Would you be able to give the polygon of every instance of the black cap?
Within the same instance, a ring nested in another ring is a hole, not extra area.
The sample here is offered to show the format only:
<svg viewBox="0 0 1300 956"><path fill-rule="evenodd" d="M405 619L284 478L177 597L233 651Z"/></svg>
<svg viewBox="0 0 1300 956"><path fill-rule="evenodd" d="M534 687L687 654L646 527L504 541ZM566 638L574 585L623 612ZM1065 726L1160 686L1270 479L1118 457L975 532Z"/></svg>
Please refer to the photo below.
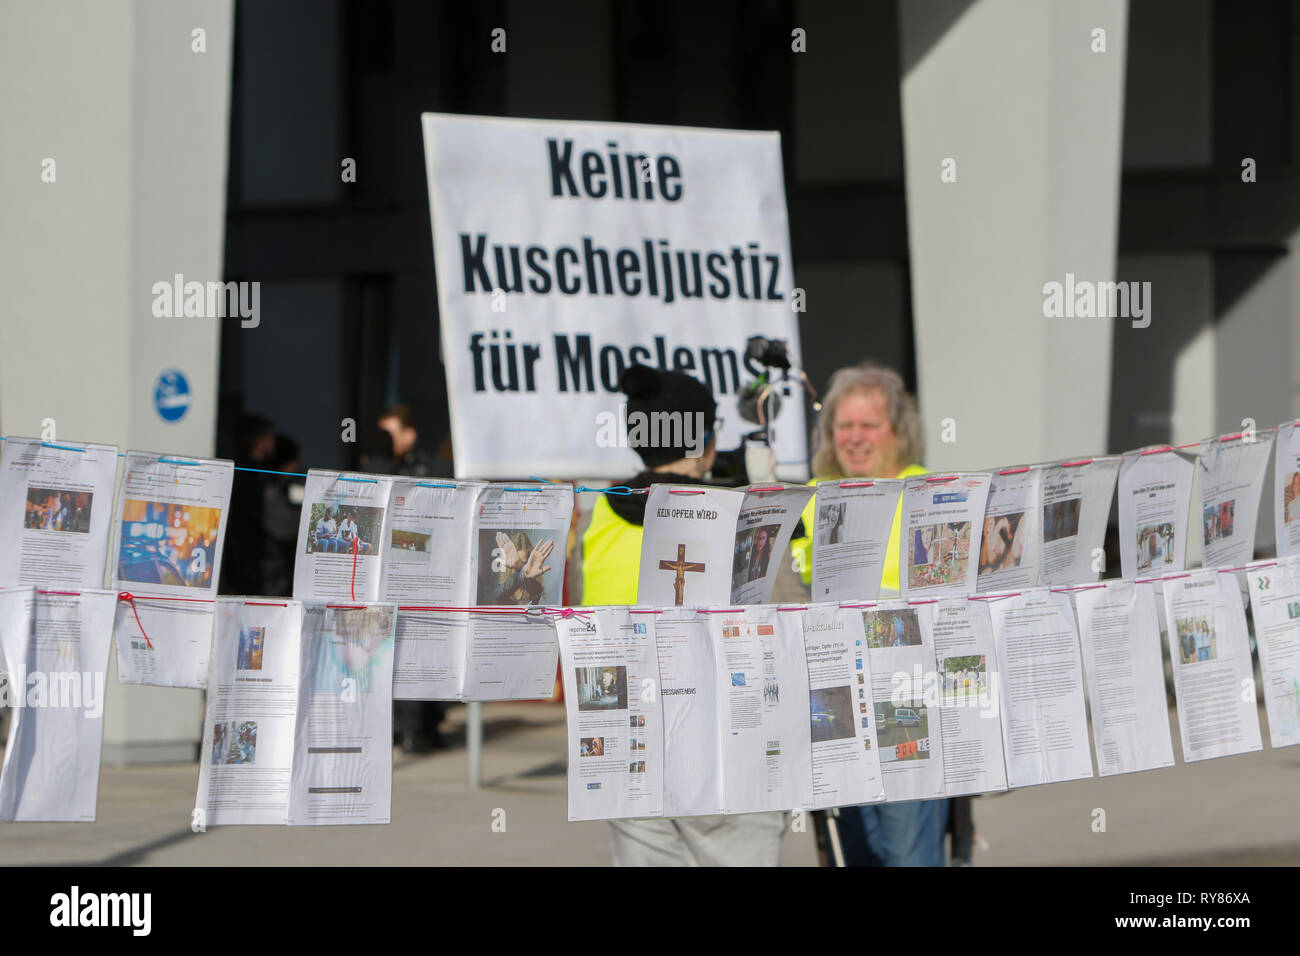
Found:
<svg viewBox="0 0 1300 956"><path fill-rule="evenodd" d="M624 370L618 387L628 396L629 446L636 450L647 467L655 467L687 457L688 452L703 452L704 435L697 430L695 422L702 422L704 434L714 427L717 406L710 389L693 377L681 371L665 371L642 365L633 365ZM699 419L692 418L688 434L686 428L674 428L663 434L664 430L652 427L634 428L633 413L649 414L675 412L685 416L702 415ZM666 445L667 440L676 443Z"/></svg>

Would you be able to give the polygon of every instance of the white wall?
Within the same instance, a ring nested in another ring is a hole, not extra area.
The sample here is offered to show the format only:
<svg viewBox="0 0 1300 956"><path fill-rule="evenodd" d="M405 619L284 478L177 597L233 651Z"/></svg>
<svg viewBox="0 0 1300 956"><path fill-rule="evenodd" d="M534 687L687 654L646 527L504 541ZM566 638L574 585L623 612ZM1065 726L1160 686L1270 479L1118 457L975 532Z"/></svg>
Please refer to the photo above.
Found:
<svg viewBox="0 0 1300 956"><path fill-rule="evenodd" d="M0 434L39 435L43 418L55 418L58 439L116 442L120 447L207 456L214 452L219 320L154 318L152 285L177 273L202 282L221 278L234 0L10 0L0 35L0 124L6 142L0 158L0 289ZM111 683L105 717L105 760L192 757L201 721L199 693L123 686ZM180 368L190 384L191 407L177 423L165 422L154 410L153 389L160 372ZM191 30L206 29L206 53L191 52ZM44 157L56 161L57 181L41 182Z"/></svg>
<svg viewBox="0 0 1300 956"><path fill-rule="evenodd" d="M1114 279L1125 58L1126 0L1031 2L1020 0L949 1L899 6L902 53L902 99L909 239L921 409L928 435L936 435L944 418L956 420L956 443L927 442L930 467L970 469L1104 451L1107 443L1111 322L1097 319L1048 319L1043 316L1043 285L1071 273L1099 282ZM956 160L957 182L941 182L941 162ZM1093 28L1106 31L1106 53L1091 51Z"/></svg>

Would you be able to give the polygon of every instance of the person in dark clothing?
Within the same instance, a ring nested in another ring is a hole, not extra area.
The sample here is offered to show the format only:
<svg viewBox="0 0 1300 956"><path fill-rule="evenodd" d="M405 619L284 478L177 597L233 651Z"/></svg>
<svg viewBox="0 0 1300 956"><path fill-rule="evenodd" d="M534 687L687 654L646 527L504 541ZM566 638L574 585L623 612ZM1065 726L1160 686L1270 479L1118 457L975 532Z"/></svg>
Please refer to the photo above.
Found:
<svg viewBox="0 0 1300 956"><path fill-rule="evenodd" d="M398 404L387 409L379 419L378 425L392 439L391 473L411 477L451 477L436 468L434 460L420 447L417 427L409 406ZM439 726L445 717L446 704L441 701L407 700L394 700L394 738L405 753L420 753L439 748L444 744Z"/></svg>
<svg viewBox="0 0 1300 956"><path fill-rule="evenodd" d="M263 525L265 536L262 558L263 594L270 596L288 596L292 594L294 566L302 503L305 490L303 478L284 475L270 475L265 489ZM266 467L270 470L295 474L301 471L299 444L288 435L276 434L274 455Z"/></svg>
<svg viewBox="0 0 1300 956"><path fill-rule="evenodd" d="M271 476L255 472L239 470L234 474L221 570L219 592L224 594L260 595L272 593L266 589L263 576L262 558L265 546L265 500ZM275 432L272 423L262 415L244 414L236 423L236 449L235 464L240 468L268 469L275 449Z"/></svg>

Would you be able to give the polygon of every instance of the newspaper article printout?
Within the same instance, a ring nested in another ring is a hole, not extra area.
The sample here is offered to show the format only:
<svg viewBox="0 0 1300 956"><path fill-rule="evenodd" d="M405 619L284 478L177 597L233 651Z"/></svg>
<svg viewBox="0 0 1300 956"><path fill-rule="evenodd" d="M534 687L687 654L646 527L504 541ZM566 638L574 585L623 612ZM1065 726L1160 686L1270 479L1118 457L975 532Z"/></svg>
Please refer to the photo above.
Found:
<svg viewBox="0 0 1300 956"><path fill-rule="evenodd" d="M1118 507L1122 576L1126 579L1157 575L1185 568L1188 519L1196 456L1176 449L1151 451L1130 451L1123 456L1118 479Z"/></svg>
<svg viewBox="0 0 1300 956"><path fill-rule="evenodd" d="M941 734L945 790L948 797L1007 789L1007 780L999 706L1000 669L997 660L988 602L955 597L940 599L932 608L932 633L938 682L938 710Z"/></svg>
<svg viewBox="0 0 1300 956"><path fill-rule="evenodd" d="M813 487L751 486L745 493L735 530L735 543L729 604L751 604L767 602L770 598L783 556L789 553L789 546L793 531L814 492Z"/></svg>
<svg viewBox="0 0 1300 956"><path fill-rule="evenodd" d="M382 553L387 534L387 516L393 477L310 469L305 484L294 572L293 596L297 600L342 601L369 603L378 601L380 594Z"/></svg>
<svg viewBox="0 0 1300 956"><path fill-rule="evenodd" d="M637 597L640 604L659 607L694 605L726 605L731 601L734 555L725 551L726 544L738 544L736 531L737 521L746 496L742 491L701 486L654 484L649 491L642 542ZM782 560L780 553L772 551L775 560Z"/></svg>
<svg viewBox="0 0 1300 956"><path fill-rule="evenodd" d="M393 604L339 605L308 603L302 607L302 633L298 699L287 818L289 825L314 825L386 823L390 822L392 769L392 671L396 612Z"/></svg>
<svg viewBox="0 0 1300 956"><path fill-rule="evenodd" d="M1119 456L1066 462L1044 466L1042 482L1042 566L1041 583L1047 585L1065 585L1096 581L1104 570L1104 543L1120 462Z"/></svg>
<svg viewBox="0 0 1300 956"><path fill-rule="evenodd" d="M1300 422L1292 421L1278 425L1276 437L1274 496L1274 513L1277 556L1282 557L1300 555L1300 430L1296 427Z"/></svg>
<svg viewBox="0 0 1300 956"><path fill-rule="evenodd" d="M870 708L875 723L887 801L893 802L945 796L944 765L937 708L931 707L925 693L926 673L933 673L934 651L931 614L934 602L892 600L861 610L869 676Z"/></svg>
<svg viewBox="0 0 1300 956"><path fill-rule="evenodd" d="M717 659L719 712L721 727L725 803L728 814L812 808L813 798L808 681L800 612L779 610L774 606L752 606L707 614Z"/></svg>
<svg viewBox="0 0 1300 956"><path fill-rule="evenodd" d="M1151 583L1113 580L1074 592L1092 721L1095 753L1100 775L1104 776L1173 766L1174 760L1165 687L1156 592Z"/></svg>
<svg viewBox="0 0 1300 956"><path fill-rule="evenodd" d="M442 607L466 608L474 603L475 577L470 573L473 527L486 483L394 478L390 491L389 518L381 564L380 598L398 604L394 665L394 699L462 699L467 652L469 621L466 613L436 611Z"/></svg>
<svg viewBox="0 0 1300 956"><path fill-rule="evenodd" d="M10 729L0 776L0 821L95 821L102 737L104 695L116 594L106 590L57 591L18 586L0 589L0 643L9 666L7 688L12 708Z"/></svg>
<svg viewBox="0 0 1300 956"><path fill-rule="evenodd" d="M75 445L68 443L9 437L0 452L0 535L8 544L0 553L0 585L36 584L42 587L104 587L117 463L117 446L98 444Z"/></svg>
<svg viewBox="0 0 1300 956"><path fill-rule="evenodd" d="M1198 463L1200 478L1200 520L1203 548L1203 566L1208 567L1239 566L1253 560L1256 527L1273 439L1272 433L1266 433L1245 441L1241 436L1225 442L1222 438L1205 439L1201 445Z"/></svg>
<svg viewBox="0 0 1300 956"><path fill-rule="evenodd" d="M523 485L493 483L484 488L479 503L472 539L472 566L476 574L475 606L495 606L560 605L566 560L566 547L574 505L572 485L550 484Z"/></svg>
<svg viewBox="0 0 1300 956"><path fill-rule="evenodd" d="M997 658L1001 666L1000 705L1009 786L1014 788L1094 776L1089 751L1079 642L1074 611L1068 595L1040 588L1005 597L991 596L988 601L994 632Z"/></svg>
<svg viewBox="0 0 1300 956"><path fill-rule="evenodd" d="M1003 591L1021 587L1035 586L1039 583L1041 534L1039 527L1042 469L1037 466L1001 470L992 475L981 533L976 589L980 592Z"/></svg>
<svg viewBox="0 0 1300 956"><path fill-rule="evenodd" d="M663 813L670 817L719 814L725 811L721 729L718 707L718 668L710 632L711 615L695 607L668 607L655 616L664 740Z"/></svg>
<svg viewBox="0 0 1300 956"><path fill-rule="evenodd" d="M463 700L473 701L526 700L549 699L553 696L559 650L551 615L546 614L539 608L524 609L518 608L497 609L483 608L470 613Z"/></svg>
<svg viewBox="0 0 1300 956"><path fill-rule="evenodd" d="M984 473L970 474L918 476L906 479L902 496L902 531L900 543L900 591L902 597L935 597L945 594L975 593L982 532L991 475Z"/></svg>
<svg viewBox="0 0 1300 956"><path fill-rule="evenodd" d="M206 686L220 567L231 499L234 466L232 461L179 458L133 451L126 454L122 483L115 508L112 587L131 594L133 599L118 601L114 624L118 677L121 682L176 687L202 688Z"/></svg>
<svg viewBox="0 0 1300 956"><path fill-rule="evenodd" d="M885 795L873 709L869 695L871 680L861 611L832 604L812 605L803 614L803 630L809 684L813 809L881 802Z"/></svg>
<svg viewBox="0 0 1300 956"><path fill-rule="evenodd" d="M663 739L654 615L610 607L585 610L555 622L562 662L568 735L568 819L572 821L663 815Z"/></svg>
<svg viewBox="0 0 1300 956"><path fill-rule="evenodd" d="M809 530L813 537L812 564L812 594L815 601L871 601L878 598L892 524L903 488L902 480L852 480L821 482L816 487L817 500L815 526Z"/></svg>
<svg viewBox="0 0 1300 956"><path fill-rule="evenodd" d="M1241 592L1236 574L1204 569L1162 580L1170 655L1173 668L1179 728L1185 763L1262 749L1249 640Z"/></svg>
<svg viewBox="0 0 1300 956"><path fill-rule="evenodd" d="M1271 746L1276 748L1300 743L1300 557L1292 556L1247 567L1246 574L1250 595Z"/></svg>
<svg viewBox="0 0 1300 956"><path fill-rule="evenodd" d="M237 825L284 825L287 821L299 695L303 609L301 602L223 597L218 599L200 760L196 808L204 826Z"/></svg>

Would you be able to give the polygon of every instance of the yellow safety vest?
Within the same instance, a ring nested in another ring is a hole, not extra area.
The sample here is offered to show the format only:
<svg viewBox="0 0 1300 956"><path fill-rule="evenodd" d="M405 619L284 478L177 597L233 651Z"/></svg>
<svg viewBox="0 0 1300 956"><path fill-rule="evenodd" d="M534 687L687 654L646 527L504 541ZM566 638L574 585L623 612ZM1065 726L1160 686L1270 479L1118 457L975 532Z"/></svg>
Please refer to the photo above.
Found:
<svg viewBox="0 0 1300 956"><path fill-rule="evenodd" d="M583 536L583 585L582 604L587 605L636 605L643 528L620 517L610 506L606 494L601 494L594 508L591 522Z"/></svg>
<svg viewBox="0 0 1300 956"><path fill-rule="evenodd" d="M816 507L816 494L809 501L802 515L802 519L806 536L791 540L791 551L805 585L810 586L812 578L812 540L811 531L814 526ZM902 501L900 496L895 512L881 579L881 593L892 592L896 595L899 591L899 546L901 534L901 513ZM927 474L927 468L914 464L905 468L894 477L900 479ZM815 486L820 480L847 480L843 479L814 479L808 483Z"/></svg>

